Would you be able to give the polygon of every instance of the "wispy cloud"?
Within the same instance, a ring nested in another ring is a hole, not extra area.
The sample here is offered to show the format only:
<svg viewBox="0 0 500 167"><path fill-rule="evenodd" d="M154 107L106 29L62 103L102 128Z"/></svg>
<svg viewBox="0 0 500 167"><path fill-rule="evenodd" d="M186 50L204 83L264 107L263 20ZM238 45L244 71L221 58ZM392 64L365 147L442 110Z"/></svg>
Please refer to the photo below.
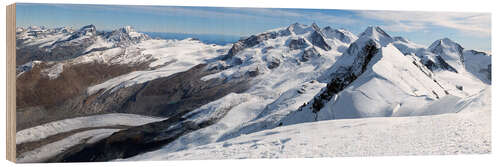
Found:
<svg viewBox="0 0 500 167"><path fill-rule="evenodd" d="M227 9L232 9L233 11L242 12L249 14L257 15L262 16L272 16L291 17L303 17L304 15L303 13L297 12L292 11L284 9L263 8L262 8L229 8Z"/></svg>
<svg viewBox="0 0 500 167"><path fill-rule="evenodd" d="M224 8L204 7L171 6L149 6L127 5L83 5L75 4L71 5L65 4L44 4L46 5L61 8L72 9L76 11L81 10L95 10L138 13L149 14L161 16L189 16L203 18L226 19L230 18L234 19L263 20L271 21L276 20L280 21L287 20L291 22L296 22L300 20L311 22L320 22L341 25L350 25L358 23L361 21L351 16L340 16L329 13L324 13L320 11L307 11L290 9L272 8Z"/></svg>
<svg viewBox="0 0 500 167"><path fill-rule="evenodd" d="M318 20L333 24L342 25L346 25L346 24L350 25L360 23L361 20L357 19L347 16L339 16L330 14L326 14L318 12L314 12L316 13L311 13L309 17L312 18L314 18L314 20Z"/></svg>
<svg viewBox="0 0 500 167"><path fill-rule="evenodd" d="M397 31L410 32L420 30L425 30L430 28L430 26L437 26L454 29L470 35L490 36L491 32L491 15L486 13L463 13L445 12L447 13L439 12L413 12L391 11L358 11L358 15L365 18L379 20L384 22L383 28L393 31Z"/></svg>
<svg viewBox="0 0 500 167"><path fill-rule="evenodd" d="M307 11L298 11L286 9L273 8L231 8L233 9L241 11L255 15L267 17L279 17L281 18L286 17L292 20L308 20L315 21L319 22L319 21L328 23L337 24L355 24L361 21L356 19L351 16L340 16L332 14L328 14L320 12Z"/></svg>

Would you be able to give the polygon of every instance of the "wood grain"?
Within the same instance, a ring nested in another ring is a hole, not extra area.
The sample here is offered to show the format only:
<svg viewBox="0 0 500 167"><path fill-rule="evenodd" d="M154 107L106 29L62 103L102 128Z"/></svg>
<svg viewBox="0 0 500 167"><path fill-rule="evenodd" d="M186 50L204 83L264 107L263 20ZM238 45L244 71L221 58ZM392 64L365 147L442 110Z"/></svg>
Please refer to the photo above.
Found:
<svg viewBox="0 0 500 167"><path fill-rule="evenodd" d="M15 75L16 53L16 41L15 37L16 23L16 4L12 4L7 6L6 15L6 34L7 38L6 45L6 56L7 60L6 62L7 90L7 106L6 110L7 114L6 119L7 119L6 124L7 129L6 132L6 159L10 161L15 162L16 158L16 143L15 139L16 131L16 94L16 79Z"/></svg>

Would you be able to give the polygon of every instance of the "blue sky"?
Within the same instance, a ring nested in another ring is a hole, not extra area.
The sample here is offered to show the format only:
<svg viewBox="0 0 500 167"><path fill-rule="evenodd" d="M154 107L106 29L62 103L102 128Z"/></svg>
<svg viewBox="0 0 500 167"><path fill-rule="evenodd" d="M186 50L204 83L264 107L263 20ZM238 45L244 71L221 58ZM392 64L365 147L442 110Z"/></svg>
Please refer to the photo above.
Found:
<svg viewBox="0 0 500 167"><path fill-rule="evenodd" d="M317 9L248 8L183 7L177 6L128 6L106 5L78 5L56 4L17 4L16 8L17 26L41 25L51 27L69 26L75 28L90 24L95 24L98 30L110 30L129 25L142 32L165 32L199 34L214 34L240 36L247 36L279 27L284 27L296 22L307 24L316 23L321 27L330 26L334 28L344 28L356 34L360 33L368 26L380 26L392 36L402 36L412 41L427 46L437 39L447 37L458 42L468 49L476 49L486 51L491 51L491 13L468 13L397 11L345 10Z"/></svg>

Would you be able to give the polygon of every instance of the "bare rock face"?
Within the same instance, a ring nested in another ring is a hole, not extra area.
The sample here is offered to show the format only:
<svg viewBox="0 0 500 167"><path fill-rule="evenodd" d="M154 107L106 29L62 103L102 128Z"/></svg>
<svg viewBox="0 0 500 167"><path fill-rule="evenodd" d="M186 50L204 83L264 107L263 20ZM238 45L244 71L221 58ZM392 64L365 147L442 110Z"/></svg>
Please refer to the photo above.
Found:
<svg viewBox="0 0 500 167"><path fill-rule="evenodd" d="M273 69L278 67L281 63L281 60L276 58L272 58L269 62L268 60L268 65L266 66L270 69Z"/></svg>
<svg viewBox="0 0 500 167"><path fill-rule="evenodd" d="M33 37L38 38L44 38L44 35L50 35L56 33L60 33L69 35L70 37L56 41L50 45L45 46L35 45L27 45L22 42L26 39L17 39L16 58L16 64L21 65L28 62L36 60L47 61L57 61L71 59L79 56L83 54L88 47L95 43L98 37L101 33L97 31L94 25L88 25L83 27L79 30L74 32L66 29L56 29L39 32L34 33ZM15 38L20 38L20 36Z"/></svg>
<svg viewBox="0 0 500 167"><path fill-rule="evenodd" d="M205 63L194 67L187 71L174 74L168 77L156 79L145 83L132 86L128 88L124 88L111 93L106 93L88 96L94 98L87 98L86 102L87 104L77 111L86 112L113 111L118 112L165 117L170 117L180 111L189 111L197 108L207 103L222 97L231 92L241 92L247 89L249 85L245 84L248 78L226 82L221 79L215 79L204 81L198 79L217 71L207 71L205 68Z"/></svg>
<svg viewBox="0 0 500 167"><path fill-rule="evenodd" d="M127 158L148 151L156 149L173 141L179 137L195 130L209 126L217 122L221 118L208 119L197 123L187 120L186 114L195 109L200 107L205 104L218 99L232 92L240 93L246 90L250 87L249 82L250 76L236 80L226 81L219 79L215 79L204 81L198 79L204 76L213 73L215 71L207 71L204 65L198 65L187 71L175 74L169 77L157 79L146 83L125 88L112 93L104 93L99 95L87 97L84 101L86 104L75 110L78 112L112 112L131 113L145 115L159 116L168 118L167 120L148 124L132 128L118 132L105 139L94 144L86 144L73 147L48 161L51 162L73 162L106 161L119 158ZM224 115L230 110L225 110L220 114Z"/></svg>
<svg viewBox="0 0 500 167"><path fill-rule="evenodd" d="M326 37L334 39L337 39L343 42L348 44L353 42L356 40L356 36L350 32L346 30L340 29L334 29L329 26L328 26L321 30Z"/></svg>
<svg viewBox="0 0 500 167"><path fill-rule="evenodd" d="M175 74L165 78L161 78L144 83L120 89L114 92L100 92L90 95L86 93L86 88L94 84L99 83L113 76L116 76L141 67L134 68L126 66L108 66L96 64L89 64L87 65L77 66L68 68L57 79L53 80L46 78L41 79L37 69L32 70L18 79L17 96L19 115L17 122L18 130L38 125L52 121L79 116L108 113L129 113L162 117L169 117L179 112L188 111L195 109L207 103L222 97L232 92L241 92L245 90L249 87L248 82L249 76L228 82L220 79L215 79L207 81L203 81L198 78L217 72L204 69L205 65L198 65L187 71ZM48 113L58 113L56 114L42 114L34 115L37 111Z"/></svg>
<svg viewBox="0 0 500 167"><path fill-rule="evenodd" d="M379 44L373 40L370 40L366 42L365 46L362 46L362 50L355 55L356 57L352 66L352 72L355 76L359 76L360 75L365 71L368 64L373 57L379 50L381 48L380 44ZM355 42L353 45L357 45Z"/></svg>
<svg viewBox="0 0 500 167"><path fill-rule="evenodd" d="M308 47L308 45L305 39L303 38L297 38L299 39L294 39L290 40L288 46L291 49L295 49L293 50L300 49L304 49Z"/></svg>
<svg viewBox="0 0 500 167"><path fill-rule="evenodd" d="M462 46L455 42L447 38L446 38L435 41L431 45L428 49L431 52L437 55L438 62L435 62L438 66L439 67L445 70L448 70L457 73L459 72L458 69L465 69L465 65L464 63L465 61L463 53L464 49Z"/></svg>
<svg viewBox="0 0 500 167"><path fill-rule="evenodd" d="M115 43L115 46L127 46L129 45L138 43L145 40L151 39L150 37L145 34L139 33L135 31L132 27L128 26L121 28L103 34L104 38L111 42Z"/></svg>
<svg viewBox="0 0 500 167"><path fill-rule="evenodd" d="M314 30L310 36L310 41L313 45L318 47L322 49L327 51L331 50L331 46L330 46L326 43L325 38L318 26L315 24L314 24L311 26L315 29Z"/></svg>
<svg viewBox="0 0 500 167"><path fill-rule="evenodd" d="M134 66L101 64L97 63L81 64L70 66L64 66L64 70L59 77L52 79L45 75L40 74L49 65L43 62L35 66L31 70L27 71L16 79L16 106L18 115L17 120L17 130L20 130L59 119L84 115L84 113L74 112L76 108L62 106L68 106L68 103L84 97L87 87L95 84L100 83L113 77L137 70L142 70L147 68L147 64L138 64Z"/></svg>
<svg viewBox="0 0 500 167"><path fill-rule="evenodd" d="M317 50L313 47L310 48L303 51L300 61L301 60L303 62L307 61L314 57L318 57L321 56Z"/></svg>
<svg viewBox="0 0 500 167"><path fill-rule="evenodd" d="M270 39L274 39L278 37L279 34L276 32L268 32L266 33L259 34L257 35L253 35L245 39L239 41L233 44L232 48L230 49L226 58L228 58L232 57L238 53L240 51L246 48L252 47L262 42L263 41Z"/></svg>
<svg viewBox="0 0 500 167"><path fill-rule="evenodd" d="M312 112L319 112L325 105L333 96L346 88L350 84L366 71L368 65L374 56L379 52L380 48L380 44L373 40L368 40L364 46L358 46L357 43L353 43L349 48L347 53L352 56L356 56L352 65L345 67L339 68L336 72L332 74L332 78L323 91L317 96L313 99L312 104ZM301 108L298 109L301 110Z"/></svg>

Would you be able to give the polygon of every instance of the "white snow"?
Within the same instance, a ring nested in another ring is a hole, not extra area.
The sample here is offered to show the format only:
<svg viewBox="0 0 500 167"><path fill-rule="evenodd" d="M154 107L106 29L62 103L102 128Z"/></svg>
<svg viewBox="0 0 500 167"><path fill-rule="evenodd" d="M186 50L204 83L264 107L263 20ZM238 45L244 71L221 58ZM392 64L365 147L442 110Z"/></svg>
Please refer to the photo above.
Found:
<svg viewBox="0 0 500 167"><path fill-rule="evenodd" d="M470 72L464 71L460 73L455 73L450 71L446 71L445 70L441 71L437 71L433 73L436 77L436 78L440 80L442 84L446 84L452 86L462 86L464 91L460 91L463 93L467 96L478 93L480 91L485 88L488 84L483 82L472 74Z"/></svg>
<svg viewBox="0 0 500 167"><path fill-rule="evenodd" d="M206 80L217 78L228 80L240 78L252 71L258 73L250 82L251 87L243 93L232 93L192 111L183 117L196 122L218 120L215 124L180 137L171 143L158 150L138 155L128 160L259 158L314 157L383 155L413 155L475 153L490 153L490 126L491 90L488 83L483 83L477 75L461 69L459 73L443 70L431 71L422 64L420 59L434 59L438 54L458 68L461 48L445 39L441 40L443 52L432 53L426 48L400 37L393 38L378 27L368 27L350 49L345 53L350 44L338 39L343 32L351 41L358 38L345 30L334 32L324 32L327 44L333 49L326 51L306 41L306 49L291 49L288 45L289 40L301 38L308 40L317 25L293 24L289 27L269 30L279 32L290 29L291 35L266 40L254 46L240 51L228 60L214 60L219 56L225 54L231 46L208 45L192 39L178 40L146 40L133 45L92 52L69 61L69 63L84 63L97 62L115 64L128 64L148 62L152 70L135 71L87 88L87 94L93 94L102 90L113 92L119 89L185 71L201 63L207 63L209 67L228 67L221 71L199 79ZM311 101L326 85L332 74L342 67L355 64L357 54L367 42L373 40L380 49L367 66L366 71L347 87L336 95L317 113L310 112ZM72 120L50 123L16 135L22 138L17 142L35 141L51 135L84 127L95 127L113 124L132 124L130 117L115 119L97 117L93 119L85 118L80 122ZM485 68L478 65L489 61L485 56L471 61L471 65L467 65L467 59L474 59L466 55L465 69L477 72ZM306 61L301 61L302 51L315 48L321 56L312 56ZM149 118L144 123L161 120L154 118ZM280 65L272 69L269 65L274 62ZM53 66L53 77L59 69ZM304 110L296 110L304 105Z"/></svg>
<svg viewBox="0 0 500 167"><path fill-rule="evenodd" d="M467 71L468 71L484 82L488 84L491 84L491 78L486 71L488 71L488 66L492 67L491 66L491 55L487 53L472 51L474 50L468 50L464 52L465 67ZM491 70L490 72L489 70L490 74L491 75Z"/></svg>
<svg viewBox="0 0 500 167"><path fill-rule="evenodd" d="M433 115L449 113L467 112L482 111L486 111L490 110L491 106L491 87L487 86L486 88L475 94L464 98L459 97L451 95L445 96L439 99L426 104L417 103L413 105L413 110L409 110L409 109L393 114L393 116L401 116L424 115Z"/></svg>
<svg viewBox="0 0 500 167"><path fill-rule="evenodd" d="M40 37L29 39L25 41L24 40L24 44L28 46L35 45L39 45L40 48L45 47L51 46L51 45L60 40L62 40L68 38L70 35L66 33L56 33L54 34L45 34Z"/></svg>
<svg viewBox="0 0 500 167"><path fill-rule="evenodd" d="M407 117L388 117L323 121L286 126L254 133L225 141L200 146L176 152L168 152L164 150L155 151L143 154L127 159L120 159L116 161L158 160L231 159L276 158L300 158L350 156L389 156L467 154L483 154L491 152L491 123L490 116L492 111L487 110L454 114L446 114L429 116Z"/></svg>
<svg viewBox="0 0 500 167"><path fill-rule="evenodd" d="M324 33L326 37L330 39L336 39L345 42L349 43L353 42L358 39L358 37L352 33L348 31L343 29L338 29L334 30L331 28L327 27L323 29L322 28L323 35Z"/></svg>
<svg viewBox="0 0 500 167"><path fill-rule="evenodd" d="M163 149L138 155L128 159L121 159L117 161L160 160L203 159L277 158L331 157L336 156L356 156L419 155L468 154L487 153L491 152L491 101L491 90L487 88L476 95L458 101L458 104L452 104L455 108L444 107L450 105L441 103L446 100L440 99L441 107L433 104L429 109L433 108L443 110L449 109L452 113L439 115L408 117L387 117L322 121L311 123L304 123L281 127L257 132L231 139L172 152L167 149Z"/></svg>
<svg viewBox="0 0 500 167"><path fill-rule="evenodd" d="M224 117L215 124L183 136L162 148L165 152L177 151L222 140L245 133L249 133L264 129L275 127L276 121L293 111L313 97L322 88L327 84L319 82L316 80L329 71L331 66L341 54L337 51L338 45L332 45L333 50L327 51L317 48L321 55L320 57L313 57L307 61L303 62L299 61L302 50L291 50L287 45L287 41L291 39L306 38L313 29L298 25L296 30L299 35L293 33L289 36L280 37L268 40L251 48L248 48L235 55L234 59L239 59L243 60L241 65L234 66L221 72L210 75L201 79L220 78L231 79L240 77L249 71L257 69L260 74L252 79L250 89L240 94L233 93L213 102L205 105L192 112L197 113L193 120L215 120ZM269 62L277 59L281 63L278 67L271 69L267 67ZM224 66L225 61L219 61L208 64L210 66ZM223 115L225 112L220 111L227 111L227 115ZM301 26L303 30L298 30ZM280 28L275 31L281 31ZM344 43L340 45L348 45ZM274 48L267 48L270 46Z"/></svg>
<svg viewBox="0 0 500 167"><path fill-rule="evenodd" d="M201 80L206 80L214 78L228 79L235 78L239 78L247 72L258 70L259 75L279 79L285 79L289 81L290 86L295 86L305 81L316 79L333 64L342 53L340 52L348 46L348 43L344 43L334 38L326 38L326 42L332 47L332 50L326 51L318 47L314 46L308 41L306 41L308 47L303 50L305 50L315 48L321 55L321 57L313 57L310 61L303 62L300 60L302 55L303 49L292 50L288 47L288 43L290 40L299 38L308 39L311 34L314 30L311 26L302 25L296 23L287 28L292 31L292 35L278 37L275 39L269 39L253 47L242 50L237 54L229 62L219 62L210 64L214 66L227 66L236 61L242 61L242 64L228 69L221 72L206 76ZM271 70L267 67L271 62L276 62L280 63L279 68ZM273 31L282 31L285 29L277 29ZM288 71L293 71L298 74L294 74ZM303 77L309 78L305 80ZM286 87L283 89L287 89L290 87ZM286 77L292 77L289 79ZM294 78L298 80L290 79Z"/></svg>
<svg viewBox="0 0 500 167"><path fill-rule="evenodd" d="M92 50L92 49L103 48L111 48L113 45L113 43L107 41L100 36L98 37L97 37L95 42L84 51L84 52L88 52Z"/></svg>
<svg viewBox="0 0 500 167"><path fill-rule="evenodd" d="M201 79L220 78L229 79L241 77L246 71L258 69L260 74L252 80L253 87L242 95L246 96L250 95L255 100L242 101L240 105L232 107L226 116L214 125L208 127L183 136L159 150L137 156L129 160L156 159L185 159L175 155L193 154L193 159L205 159L194 151L220 144L224 147L231 146L231 141L237 137L252 140L245 137L260 133L264 130L275 128L281 124L286 125L323 120L348 118L418 116L460 112L466 110L487 110L491 104L486 100L466 100L475 96L485 86L477 86L476 90L464 93L456 90L453 80L443 77L439 74L435 75L421 64L418 57L413 55L405 56L392 44L393 39L379 28L370 27L357 43L361 47L370 39L383 43L382 48L372 60L367 69L358 79L343 91L331 99L319 113L314 114L305 107L304 111L297 111L298 107L312 99L326 84L313 81L327 76L339 67L353 63L353 56L347 55L341 57L337 45L332 45L333 49L328 52L317 48L322 56L303 62L294 61L301 51L287 49L285 42L291 38L297 38L296 33L292 33L291 37L280 37L268 40L254 47L239 52L234 58L242 60L242 64ZM267 63L274 58L278 59L280 63L279 67L272 69L266 68ZM232 104L233 99L240 99L239 94L233 94L219 100ZM394 118L394 123L398 120L407 120L412 123L412 129L416 123L420 124L417 118ZM308 35L306 31L307 27L300 26L296 29L299 34ZM298 155L289 152L280 155L287 157L297 155L297 157L308 157L303 154ZM234 149L248 150L253 145L245 145ZM391 121L393 118L377 118L380 122ZM217 117L211 114L205 114L204 120ZM228 156L235 158L258 158L252 155L239 157ZM315 157L322 156L323 150L316 152ZM465 107L474 104L482 106L484 108L472 107ZM296 136L309 135L315 135L315 133L301 134ZM298 93L301 88L301 84L305 93ZM379 152L374 151L373 155L385 150L379 148ZM325 127L329 132L337 130ZM456 79L460 78L464 74L457 74ZM233 150L221 154L232 154ZM326 141L334 144L335 139ZM358 119L359 122L372 119ZM283 136L295 136L290 133ZM449 105L458 106L452 109ZM309 140L306 145L314 142ZM270 154L274 151L264 151ZM482 92L490 93L487 89ZM405 131L403 128L396 131ZM325 134L324 138L330 137ZM429 145L428 149L434 148ZM213 152L202 152L209 154Z"/></svg>
<svg viewBox="0 0 500 167"><path fill-rule="evenodd" d="M56 121L33 127L26 129L21 130L16 133L16 144L19 144L27 142L37 141L59 133L67 132L78 129L83 128L110 126L120 125L135 126L163 120L164 118L157 118L151 117L132 114L117 114L108 114L96 115L81 117L67 119Z"/></svg>
<svg viewBox="0 0 500 167"><path fill-rule="evenodd" d="M210 126L190 133L182 136L166 146L162 149L169 150L179 150L215 142L224 132L238 125L243 122L247 122L256 116L259 111L264 107L265 103L262 103L262 99L257 96L243 93L244 94L239 94L231 93L222 98L205 105L193 111L184 117L200 124L203 121L220 119L217 123Z"/></svg>
<svg viewBox="0 0 500 167"><path fill-rule="evenodd" d="M478 93L482 89L487 85L491 84L491 82L486 71L488 70L488 65L491 65L491 55L471 50L462 51L463 53L465 68L457 73L446 70L438 69L433 69L435 70L432 74L434 78L453 95L460 96L459 94L466 96ZM438 63L437 56L443 55L445 57L453 57L458 61L460 61L460 46L456 43L448 39L444 39L438 40L431 45L430 49L438 48L443 48L444 52L439 55L434 54L424 47L422 45L416 44L401 37L395 37L396 40L392 43L395 46L403 53L407 55L416 55L412 56L427 61ZM463 87L463 91L458 91L453 87ZM460 65L459 70L464 67L464 65ZM458 63L454 68L459 65ZM435 51L439 51L439 49Z"/></svg>
<svg viewBox="0 0 500 167"><path fill-rule="evenodd" d="M453 41L448 38L444 38L436 41L431 44L428 49L429 50L434 53L442 57L444 61L454 68L459 72L461 72L465 71L465 70L462 53L463 49L460 45Z"/></svg>
<svg viewBox="0 0 500 167"><path fill-rule="evenodd" d="M105 52L94 52L86 56L81 56L79 59L85 62L102 59L109 60L103 62L108 62L124 64L133 63L138 63L153 60L148 66L158 68L153 70L140 71L136 71L113 78L100 84L92 86L87 89L88 94L93 94L102 89L113 92L118 89L142 83L162 77L166 77L179 72L185 71L199 64L204 63L209 59L222 55L230 46L222 46L205 44L196 40L186 39L184 40L147 40L135 45L126 48L125 54L119 54L124 51L117 49L109 54ZM130 54L126 52L133 50L134 52ZM140 54L136 55L138 51Z"/></svg>
<svg viewBox="0 0 500 167"><path fill-rule="evenodd" d="M352 83L328 102L317 114L311 111L311 101L304 110L295 112L289 115L282 120L284 125L321 120L373 117L379 117L392 116L393 111L401 112L401 110L411 109L415 108L414 104L425 104L437 98L433 91L439 96L445 96L444 90L414 64L412 62L419 63L410 57L402 55L392 44L387 44L387 46L382 48L372 59L368 65L367 70Z"/></svg>
<svg viewBox="0 0 500 167"><path fill-rule="evenodd" d="M109 136L115 132L119 131L121 129L98 129L94 130L91 130L78 133L75 134L58 141L45 145L34 150L23 153L16 158L16 162L22 163L26 163L43 162L65 151L73 146L84 143L94 143L105 138Z"/></svg>
<svg viewBox="0 0 500 167"><path fill-rule="evenodd" d="M54 65L47 69L42 70L42 73L46 74L49 78L50 79L54 79L58 77L59 77L59 76L63 71L64 64L62 63L58 63Z"/></svg>
<svg viewBox="0 0 500 167"><path fill-rule="evenodd" d="M395 41L392 44L397 48L404 54L417 53L421 51L421 50L425 50L425 46L418 44L417 44L402 37L394 37Z"/></svg>
<svg viewBox="0 0 500 167"><path fill-rule="evenodd" d="M131 32L129 32L129 36L133 38L139 37L143 34L133 31Z"/></svg>
<svg viewBox="0 0 500 167"><path fill-rule="evenodd" d="M288 27L291 32L296 35L300 35L311 32L312 30L313 32L312 26L309 26L297 23L295 23L293 24Z"/></svg>
<svg viewBox="0 0 500 167"><path fill-rule="evenodd" d="M376 26L368 26L370 27L366 28L364 32L360 34L358 40L357 38L356 43L359 45L357 46L361 46L369 40L374 40L380 44L380 45L385 46L390 43L394 41L394 39L382 30L380 27Z"/></svg>

